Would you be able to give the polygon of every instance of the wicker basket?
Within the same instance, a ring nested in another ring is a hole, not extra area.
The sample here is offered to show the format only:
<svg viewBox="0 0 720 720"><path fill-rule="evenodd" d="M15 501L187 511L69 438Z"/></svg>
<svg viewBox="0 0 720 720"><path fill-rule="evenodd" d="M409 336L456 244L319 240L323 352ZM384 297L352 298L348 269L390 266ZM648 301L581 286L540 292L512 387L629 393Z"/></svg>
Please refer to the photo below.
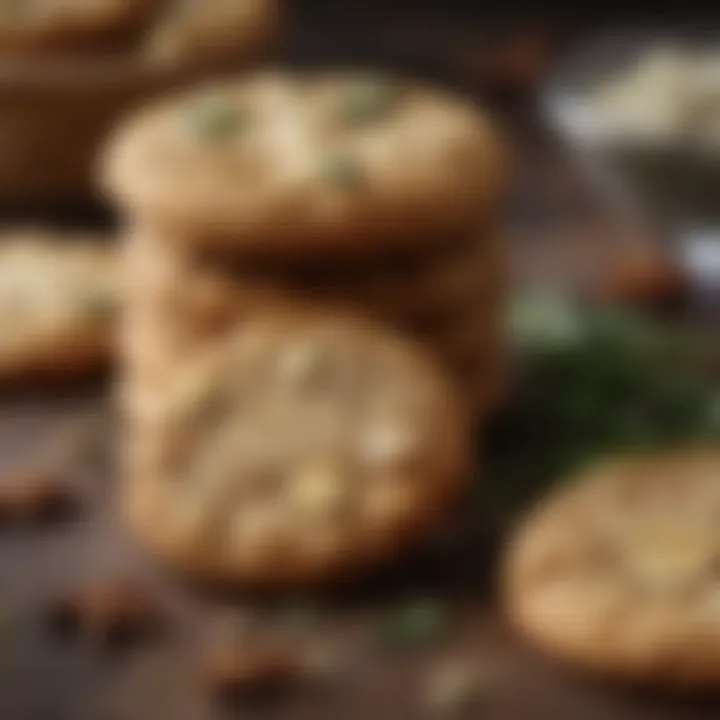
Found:
<svg viewBox="0 0 720 720"><path fill-rule="evenodd" d="M267 56L273 45L269 38L251 48L246 47L234 57L219 63L179 68L153 67L137 58L96 58L67 60L41 59L30 62L5 62L0 64L0 206L83 204L94 200L92 181L94 158L103 138L118 118L154 95L177 89L202 79L235 71Z"/></svg>

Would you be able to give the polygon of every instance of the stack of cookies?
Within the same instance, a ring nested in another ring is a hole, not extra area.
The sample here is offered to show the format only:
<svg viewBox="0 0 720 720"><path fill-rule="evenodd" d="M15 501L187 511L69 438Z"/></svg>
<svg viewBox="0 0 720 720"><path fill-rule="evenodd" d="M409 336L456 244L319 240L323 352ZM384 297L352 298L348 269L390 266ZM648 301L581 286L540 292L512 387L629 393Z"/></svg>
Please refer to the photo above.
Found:
<svg viewBox="0 0 720 720"><path fill-rule="evenodd" d="M291 583L331 576L353 554L359 564L376 558L441 515L447 488L457 488L469 456L468 409L474 418L486 417L502 375L505 274L496 217L504 189L505 157L490 122L468 101L419 85L373 74L271 73L211 86L144 110L119 132L105 159L105 185L127 216L124 256L126 299L122 341L124 368L122 391L129 431L130 517L145 537L166 556L192 568L211 566L220 578L259 582L268 564ZM314 532L330 533L307 544L288 514L306 502L314 509L306 516ZM212 561L196 555L203 527L220 531ZM165 512L166 538L153 531L158 513ZM294 555L284 576L279 570L291 547ZM259 545L264 549L240 558L241 548ZM277 540L286 554L272 555Z"/></svg>
<svg viewBox="0 0 720 720"><path fill-rule="evenodd" d="M145 398L159 390L180 361L268 305L287 302L347 308L378 319L421 341L448 369L460 390L481 415L497 386L502 356L502 331L505 276L500 239L495 219L504 187L504 155L489 121L463 99L391 78L357 74L313 75L268 74L207 88L153 107L133 119L111 146L106 167L107 185L129 218L126 258L129 296L124 341L129 395Z"/></svg>

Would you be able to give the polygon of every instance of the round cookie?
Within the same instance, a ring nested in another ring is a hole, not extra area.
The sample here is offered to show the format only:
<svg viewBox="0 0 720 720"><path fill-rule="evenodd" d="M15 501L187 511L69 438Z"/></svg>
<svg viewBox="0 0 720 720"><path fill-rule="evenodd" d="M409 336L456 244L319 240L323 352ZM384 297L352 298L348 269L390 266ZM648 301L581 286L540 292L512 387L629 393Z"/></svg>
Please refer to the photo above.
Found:
<svg viewBox="0 0 720 720"><path fill-rule="evenodd" d="M108 362L113 347L114 317L118 301L117 270L114 253L91 238L63 237L40 231L11 231L0 235L0 381L43 376L63 377L89 371Z"/></svg>
<svg viewBox="0 0 720 720"><path fill-rule="evenodd" d="M461 488L471 455L470 433L446 377L416 346L372 323L349 316L280 312L258 316L183 371L134 444L133 476L128 479L125 500L128 520L137 537L168 562L203 578L223 583L285 588L330 581L391 557L435 523Z"/></svg>
<svg viewBox="0 0 720 720"><path fill-rule="evenodd" d="M525 636L547 652L581 668L633 680L657 682L672 685L718 684L720 673L720 448L665 452L656 456L622 459L593 468L568 487L553 494L530 515L511 544L506 571L506 606L512 623Z"/></svg>
<svg viewBox="0 0 720 720"><path fill-rule="evenodd" d="M79 52L91 49L107 49L108 44L123 38L136 29L161 0L0 0L0 55L18 56L65 52Z"/></svg>
<svg viewBox="0 0 720 720"><path fill-rule="evenodd" d="M488 118L467 100L410 82L381 75L354 73L318 74L285 72L215 84L144 110L125 126L108 148L103 173L108 192L132 215L163 229L163 241L230 247L234 250L274 256L305 255L313 251L366 253L373 249L441 242L474 229L494 212L504 190L506 162L501 144Z"/></svg>
<svg viewBox="0 0 720 720"><path fill-rule="evenodd" d="M280 25L280 4L278 0L171 0L157 19L145 40L142 51L146 59L157 63L174 65L188 63L197 64L199 58L210 61L254 54L268 46L274 40Z"/></svg>

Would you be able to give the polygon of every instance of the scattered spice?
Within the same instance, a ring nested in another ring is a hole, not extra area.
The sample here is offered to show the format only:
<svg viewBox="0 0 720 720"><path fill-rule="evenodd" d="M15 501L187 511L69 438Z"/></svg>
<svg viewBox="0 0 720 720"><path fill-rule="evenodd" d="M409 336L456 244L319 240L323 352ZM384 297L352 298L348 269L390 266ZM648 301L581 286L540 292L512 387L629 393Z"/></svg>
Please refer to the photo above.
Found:
<svg viewBox="0 0 720 720"><path fill-rule="evenodd" d="M202 682L214 694L225 697L251 696L284 689L300 680L303 674L302 662L289 648L273 645L257 644L253 646L220 649L213 652L206 658L201 669Z"/></svg>
<svg viewBox="0 0 720 720"><path fill-rule="evenodd" d="M467 660L446 661L435 668L427 684L426 703L428 711L433 715L445 717L449 717L468 710L482 699L489 689L490 685L490 677L475 664Z"/></svg>
<svg viewBox="0 0 720 720"><path fill-rule="evenodd" d="M98 430L102 425L102 418L98 416L97 412L92 411L79 413L77 417L70 418L50 436L40 449L36 467L48 468L67 468L74 467L85 460L88 456L92 456L98 442Z"/></svg>
<svg viewBox="0 0 720 720"><path fill-rule="evenodd" d="M123 641L136 640L143 636L155 634L161 627L163 623L162 613L156 603L143 589L131 584L122 582L112 582L88 587L74 595L56 600L49 608L48 619L53 628L65 634L84 637L104 645Z"/></svg>
<svg viewBox="0 0 720 720"><path fill-rule="evenodd" d="M679 268L667 257L659 251L655 252L648 251L639 253L630 253L620 259L615 266L611 266L606 276L602 280L597 290L599 300L629 303L639 305L654 305L680 299L685 291L685 281Z"/></svg>
<svg viewBox="0 0 720 720"><path fill-rule="evenodd" d="M382 619L379 625L379 638L382 644L393 649L411 649L436 643L444 637L448 629L450 620L446 607L437 600L429 598L420 598L411 600L389 611Z"/></svg>
<svg viewBox="0 0 720 720"><path fill-rule="evenodd" d="M61 479L51 472L43 470L21 470L6 474L0 480L0 523L21 524L32 524L51 521L65 517L72 513L78 505L76 494L70 484Z"/></svg>
<svg viewBox="0 0 720 720"><path fill-rule="evenodd" d="M365 124L385 117L394 107L399 96L397 83L388 78L378 78L361 79L350 84L342 99L340 109L342 118L349 124Z"/></svg>
<svg viewBox="0 0 720 720"><path fill-rule="evenodd" d="M309 678L321 682L329 682L333 680L345 669L347 662L346 656L336 646L325 644L313 644L304 651L303 662L303 669Z"/></svg>

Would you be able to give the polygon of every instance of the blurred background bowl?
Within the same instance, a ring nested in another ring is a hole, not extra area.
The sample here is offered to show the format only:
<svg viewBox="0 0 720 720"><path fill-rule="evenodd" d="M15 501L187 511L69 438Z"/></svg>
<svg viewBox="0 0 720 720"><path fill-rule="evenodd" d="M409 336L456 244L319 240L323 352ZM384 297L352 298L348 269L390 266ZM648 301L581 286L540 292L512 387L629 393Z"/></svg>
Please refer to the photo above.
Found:
<svg viewBox="0 0 720 720"><path fill-rule="evenodd" d="M627 132L601 115L593 103L593 93L605 82L626 70L631 70L643 56L661 48L716 51L720 60L720 45L712 28L683 30L608 31L583 43L565 57L552 74L542 93L543 110L551 125L576 152L578 162L598 189L617 210L636 217L638 222L650 223L665 236L673 237L702 227L720 224L720 145L714 151L696 144L675 141L659 142Z"/></svg>

